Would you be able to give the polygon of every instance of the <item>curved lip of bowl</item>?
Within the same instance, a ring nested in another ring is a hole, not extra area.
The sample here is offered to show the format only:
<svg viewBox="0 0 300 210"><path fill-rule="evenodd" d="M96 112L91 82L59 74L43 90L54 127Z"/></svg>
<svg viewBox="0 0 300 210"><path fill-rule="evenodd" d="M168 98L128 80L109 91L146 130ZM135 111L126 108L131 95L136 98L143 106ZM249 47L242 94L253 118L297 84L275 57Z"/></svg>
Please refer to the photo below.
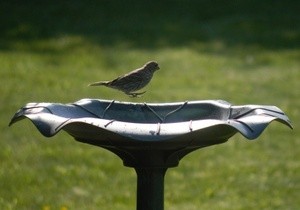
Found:
<svg viewBox="0 0 300 210"><path fill-rule="evenodd" d="M276 120L292 128L292 126L287 116L278 108L274 106L254 105L248 105L234 106L225 101L217 100L190 101L170 103L136 103L104 100L98 99L83 99L76 102L68 104L52 103L29 103L20 109L13 117L9 125L11 125L20 120L26 118L30 119L40 132L46 137L50 137L56 134L62 129L71 135L77 140L82 141L103 141L103 145L112 144L113 140L121 144L125 142L135 144L135 142L161 142L166 140L173 141L188 141L185 139L204 141L219 139L219 142L223 142L238 132L248 139L254 139L258 137L268 125L272 121Z"/></svg>

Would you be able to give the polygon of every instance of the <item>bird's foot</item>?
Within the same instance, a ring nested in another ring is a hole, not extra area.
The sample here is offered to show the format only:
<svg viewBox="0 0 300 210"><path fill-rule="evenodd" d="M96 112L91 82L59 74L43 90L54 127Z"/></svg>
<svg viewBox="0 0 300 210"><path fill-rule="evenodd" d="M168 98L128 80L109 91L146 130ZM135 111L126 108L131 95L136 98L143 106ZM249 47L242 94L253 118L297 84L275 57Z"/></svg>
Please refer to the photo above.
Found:
<svg viewBox="0 0 300 210"><path fill-rule="evenodd" d="M139 97L147 91L145 91L143 92L129 93L125 93L131 97Z"/></svg>

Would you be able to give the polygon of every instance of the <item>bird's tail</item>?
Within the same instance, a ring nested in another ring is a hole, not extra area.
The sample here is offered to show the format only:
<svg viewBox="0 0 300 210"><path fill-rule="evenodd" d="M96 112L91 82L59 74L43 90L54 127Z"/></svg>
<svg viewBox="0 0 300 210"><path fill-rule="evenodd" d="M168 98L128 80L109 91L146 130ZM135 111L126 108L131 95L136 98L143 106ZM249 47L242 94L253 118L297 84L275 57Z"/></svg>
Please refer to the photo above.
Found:
<svg viewBox="0 0 300 210"><path fill-rule="evenodd" d="M107 86L109 83L109 81L99 81L101 82L97 82L89 84L88 86L102 86L100 85Z"/></svg>

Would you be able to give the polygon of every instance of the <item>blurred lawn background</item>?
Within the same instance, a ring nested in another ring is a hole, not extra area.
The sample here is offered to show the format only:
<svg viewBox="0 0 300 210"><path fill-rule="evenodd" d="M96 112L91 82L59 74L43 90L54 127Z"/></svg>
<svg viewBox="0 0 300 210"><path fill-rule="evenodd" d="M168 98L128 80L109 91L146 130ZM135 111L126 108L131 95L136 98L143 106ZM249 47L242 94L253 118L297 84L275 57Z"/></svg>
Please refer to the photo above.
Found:
<svg viewBox="0 0 300 210"><path fill-rule="evenodd" d="M0 6L0 159L0 209L82 210L113 209L135 209L136 176L133 169L123 167L120 159L105 150L76 142L63 132L50 139L43 137L27 119L9 128L9 120L19 108L29 102L54 102L69 103L84 98L97 98L139 102L170 102L191 100L222 99L235 104L262 104L279 106L290 118L294 127L293 131L278 123L272 123L257 141L247 141L238 134L225 144L199 150L185 157L177 168L171 169L166 173L165 198L165 209L175 210L222 209L234 210L265 209L298 209L300 205L300 139L299 135L300 117L300 2L291 0L241 1L97 1L1 1ZM120 92L104 88L91 88L86 85L93 81L110 79L142 65L148 60L157 60L161 68L155 75L143 98L130 98Z"/></svg>

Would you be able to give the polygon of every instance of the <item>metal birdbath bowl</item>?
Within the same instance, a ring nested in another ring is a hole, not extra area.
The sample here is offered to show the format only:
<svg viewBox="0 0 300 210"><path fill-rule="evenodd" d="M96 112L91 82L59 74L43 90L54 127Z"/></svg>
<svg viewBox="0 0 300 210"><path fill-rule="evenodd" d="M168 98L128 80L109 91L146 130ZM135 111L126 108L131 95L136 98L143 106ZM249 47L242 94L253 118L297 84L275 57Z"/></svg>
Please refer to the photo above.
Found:
<svg viewBox="0 0 300 210"><path fill-rule="evenodd" d="M271 122L276 120L292 128L288 117L278 108L274 106L250 105L234 106L225 101L217 100L191 101L172 103L162 103L152 104L89 99L83 99L74 103L69 104L49 103L29 103L18 111L11 120L10 125L24 118L29 118L41 133L47 137L51 137L61 130L65 131L78 141L107 149L121 158L125 166L133 167L137 174L137 210L162 210L164 206L164 175L168 168L178 166L180 160L189 153L197 149L226 142L231 137L239 132L247 139L256 139Z"/></svg>

